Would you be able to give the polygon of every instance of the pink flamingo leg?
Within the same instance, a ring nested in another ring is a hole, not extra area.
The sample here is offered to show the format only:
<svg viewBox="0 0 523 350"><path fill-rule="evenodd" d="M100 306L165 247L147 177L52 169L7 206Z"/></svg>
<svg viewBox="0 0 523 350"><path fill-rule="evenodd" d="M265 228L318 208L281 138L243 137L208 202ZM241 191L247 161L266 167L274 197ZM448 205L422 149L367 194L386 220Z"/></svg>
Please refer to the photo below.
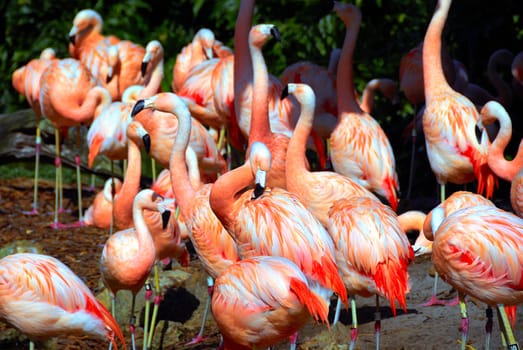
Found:
<svg viewBox="0 0 523 350"><path fill-rule="evenodd" d="M207 316L210 307L210 303L214 285L214 282L212 278L208 276L207 278L208 288L208 299L207 297L204 313L202 318L202 322L200 330L196 337L193 338L187 345L197 344L203 341L208 338L203 336L204 329Z"/></svg>
<svg viewBox="0 0 523 350"><path fill-rule="evenodd" d="M66 228L67 226L59 222L58 218L59 210L61 207L61 201L60 197L62 181L61 176L61 163L60 150L59 133L58 129L55 129L56 156L55 159L55 198L54 221L50 226L54 229L59 229ZM59 209L58 205L60 201L60 207Z"/></svg>
<svg viewBox="0 0 523 350"><path fill-rule="evenodd" d="M35 143L35 168L34 183L33 202L31 211L24 211L23 214L28 215L39 215L37 198L38 190L39 166L40 154L41 144L40 129L39 124L40 126L39 120L37 120L36 138Z"/></svg>
<svg viewBox="0 0 523 350"><path fill-rule="evenodd" d="M295 350L296 348L297 340L298 336L298 332L295 332L294 334L289 337L290 345L290 350Z"/></svg>
<svg viewBox="0 0 523 350"><path fill-rule="evenodd" d="M82 217L82 197L81 176L80 171L81 159L79 154L75 154L75 161L77 177L77 182L78 204L78 221L68 225L69 228L74 228L81 227L85 225L83 222ZM78 131L78 135L80 135L79 133Z"/></svg>

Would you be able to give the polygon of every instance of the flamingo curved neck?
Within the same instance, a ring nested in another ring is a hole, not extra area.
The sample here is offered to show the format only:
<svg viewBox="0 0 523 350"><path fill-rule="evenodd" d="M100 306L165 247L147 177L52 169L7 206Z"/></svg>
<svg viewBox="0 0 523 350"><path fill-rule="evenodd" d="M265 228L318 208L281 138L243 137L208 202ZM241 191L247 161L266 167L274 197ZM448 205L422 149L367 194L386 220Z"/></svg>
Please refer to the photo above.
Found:
<svg viewBox="0 0 523 350"><path fill-rule="evenodd" d="M138 240L140 248L137 253L141 256L152 256L154 261L155 254L154 243L151 235L144 218L143 213L144 208L139 201L135 201L133 205L133 211L132 209L133 216L134 226L136 230L136 236ZM146 208L152 210L154 208Z"/></svg>
<svg viewBox="0 0 523 350"><path fill-rule="evenodd" d="M128 164L123 182L121 186L120 190L114 199L114 210L115 224L117 228L122 229L127 228L133 225L133 202L135 197L139 191L140 187L141 165L141 153L137 144L128 137Z"/></svg>
<svg viewBox="0 0 523 350"><path fill-rule="evenodd" d="M362 111L354 96L353 67L353 55L361 21L357 20L346 26L346 32L337 71L336 83L338 91L337 100L339 112L354 112L361 113Z"/></svg>
<svg viewBox="0 0 523 350"><path fill-rule="evenodd" d="M306 166L307 162L305 154L308 135L309 135L313 125L315 102L315 98L308 93L307 96L300 96L298 97L301 107L301 111L300 116L289 142L287 150L286 165L287 183L291 184L299 175L309 171Z"/></svg>
<svg viewBox="0 0 523 350"><path fill-rule="evenodd" d="M164 66L163 53L162 58L158 61L150 74L150 76L146 78L146 84L144 88L140 92L138 98L139 99L147 98L152 96L160 90L161 84L164 74Z"/></svg>
<svg viewBox="0 0 523 350"><path fill-rule="evenodd" d="M442 34L451 4L451 0L439 0L435 11L427 29L423 45L423 56L422 56L426 98L428 103L431 92L438 91L445 89L451 89L445 77L442 65L441 55L442 49Z"/></svg>
<svg viewBox="0 0 523 350"><path fill-rule="evenodd" d="M257 141L261 141L263 137L271 133L268 112L268 99L269 77L268 72L261 48L249 43L250 54L251 56L253 68L253 84L252 103L251 110L252 108L251 125L249 135L249 145Z"/></svg>

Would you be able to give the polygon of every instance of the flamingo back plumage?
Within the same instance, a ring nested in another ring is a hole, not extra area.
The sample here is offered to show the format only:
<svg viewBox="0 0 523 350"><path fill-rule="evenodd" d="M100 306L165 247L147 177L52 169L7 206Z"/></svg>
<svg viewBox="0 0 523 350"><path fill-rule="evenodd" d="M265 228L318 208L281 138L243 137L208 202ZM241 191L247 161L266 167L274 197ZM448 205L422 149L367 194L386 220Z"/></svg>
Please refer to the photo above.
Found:
<svg viewBox="0 0 523 350"><path fill-rule="evenodd" d="M0 316L31 338L44 339L64 334L82 334L86 333L109 338L117 350L115 336L125 345L124 337L116 321L102 304L96 300L89 288L65 265L53 257L36 254L14 254L0 260Z"/></svg>
<svg viewBox="0 0 523 350"><path fill-rule="evenodd" d="M407 267L414 257L414 253L405 234L402 230L395 214L390 208L375 200L363 197L354 197L349 200L343 199L334 202L330 212L327 227L332 236L337 248L337 261L345 282L350 294L358 294L366 297L378 292L389 300L393 312L395 315L395 300L406 311L406 295L409 290L408 275Z"/></svg>

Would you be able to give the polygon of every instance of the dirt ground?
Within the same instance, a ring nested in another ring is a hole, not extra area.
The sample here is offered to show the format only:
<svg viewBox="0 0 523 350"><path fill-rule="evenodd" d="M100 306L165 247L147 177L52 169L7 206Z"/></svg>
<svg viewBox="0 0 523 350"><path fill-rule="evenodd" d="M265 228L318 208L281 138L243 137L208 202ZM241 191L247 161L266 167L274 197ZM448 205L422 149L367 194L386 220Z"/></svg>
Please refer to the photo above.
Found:
<svg viewBox="0 0 523 350"><path fill-rule="evenodd" d="M22 211L30 209L32 198L32 181L28 179L0 180L0 249L15 241L31 240L42 248L44 253L57 257L66 264L85 281L89 288L97 295L102 289L98 266L98 261L109 232L91 227L62 230L54 230L49 227L52 217L49 213L35 217L22 215ZM432 307L419 306L431 296L433 280L429 273L431 266L430 257L418 257L410 267L411 290L408 295L406 312L401 311L393 318L386 301L381 299L382 329L380 345L382 349L459 349L460 329L459 307L440 306ZM208 338L202 343L195 345L186 345L198 331L202 305L206 300L200 300L200 306L194 314L188 316L186 322L164 322L157 327L157 333L162 327L176 333L176 337L164 337L163 342L157 348L168 350L177 349L213 349L217 347L220 339L219 332L212 318L207 323L205 334ZM326 326L310 323L299 334L298 349L347 349L350 338L351 313L342 312L341 323L328 330ZM359 336L356 349L375 349L374 324L374 298L357 299L359 327ZM486 318L484 305L468 302L470 321L469 346L476 349L484 347ZM48 348L67 349L107 349L106 342L86 337L62 337L45 344ZM0 322L0 349L27 349L27 339L5 324ZM54 198L52 183L41 181L39 198L40 210L44 213L51 212ZM65 190L65 206L73 211L62 216L64 222L75 221L77 211L75 189L71 187ZM499 328L495 317L492 341L492 349L501 349ZM452 299L455 295L447 284L440 282L438 291L440 296ZM201 274L200 280L204 280L197 258L193 256L188 272ZM523 322L516 322L515 338L523 342ZM91 202L95 194L84 191L84 210ZM288 349L288 343L275 346L275 349ZM141 347L140 328L137 332L137 344ZM523 317L521 307L518 313L518 321ZM128 336L126 325L122 325L123 332ZM330 306L332 312L335 303ZM177 312L175 308L168 312Z"/></svg>

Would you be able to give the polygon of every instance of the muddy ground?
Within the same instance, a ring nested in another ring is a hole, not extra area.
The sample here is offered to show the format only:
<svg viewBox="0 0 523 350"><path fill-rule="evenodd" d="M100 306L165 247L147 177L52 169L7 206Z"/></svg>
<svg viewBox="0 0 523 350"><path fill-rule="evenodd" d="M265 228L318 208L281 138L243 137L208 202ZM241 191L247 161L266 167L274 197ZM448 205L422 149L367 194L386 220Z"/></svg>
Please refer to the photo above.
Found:
<svg viewBox="0 0 523 350"><path fill-rule="evenodd" d="M28 179L11 180L0 180L0 248L17 241L28 240L41 247L44 253L57 257L81 277L95 294L101 293L103 289L100 279L98 264L103 245L108 236L108 231L90 227L62 230L54 230L49 227L52 217L49 213L35 217L22 215L22 211L30 209L32 198L32 181ZM393 318L386 300L381 300L382 324L381 349L458 349L460 336L460 321L459 308L446 306L426 307L419 306L430 297L433 279L430 274L431 263L429 257L418 257L409 268L412 287L407 300L408 307L406 312L401 311ZM202 344L186 345L198 332L205 299L205 275L201 270L197 258L193 255L188 271L192 276L182 288L170 291L169 302L164 304L161 318L181 321L161 321L156 329L155 348L168 350L179 349L216 349L221 338L211 315L204 333L208 337ZM328 330L326 326L310 323L299 334L298 349L346 349L349 341L351 318L350 313L344 312L338 325ZM356 349L371 349L375 348L374 327L374 298L357 299L360 330ZM483 349L485 337L485 306L470 301L468 305L470 320L469 346ZM39 347L56 349L107 349L106 342L87 337L70 337L57 338ZM0 322L0 349L27 349L28 340L6 324ZM51 212L54 198L53 183L46 181L41 181L39 203L43 213ZM64 205L73 211L62 216L64 222L73 222L77 214L75 187L66 187ZM452 299L455 295L447 284L440 283L438 291L443 298ZM492 349L501 349L499 328L495 318ZM517 322L515 333L518 340L523 342L523 322ZM95 194L84 190L84 210L91 202ZM141 327L137 328L137 344L141 347ZM122 328L128 340L127 325L123 323ZM287 349L289 344L285 343L274 348ZM523 318L521 309L518 313L518 321Z"/></svg>

